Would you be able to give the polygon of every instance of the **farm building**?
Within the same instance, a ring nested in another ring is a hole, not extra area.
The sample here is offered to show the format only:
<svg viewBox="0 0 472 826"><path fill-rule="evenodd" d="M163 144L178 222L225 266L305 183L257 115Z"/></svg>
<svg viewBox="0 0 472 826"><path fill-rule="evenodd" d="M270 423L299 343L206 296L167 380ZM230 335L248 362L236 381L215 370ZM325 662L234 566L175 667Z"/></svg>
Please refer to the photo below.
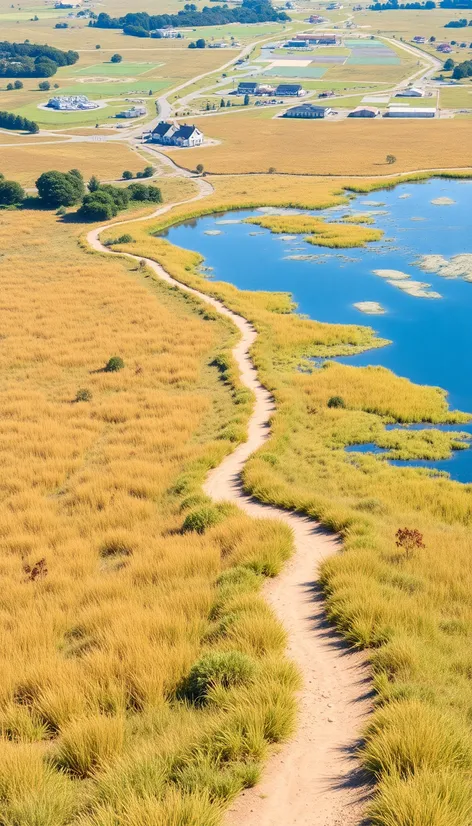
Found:
<svg viewBox="0 0 472 826"><path fill-rule="evenodd" d="M424 95L424 91L416 87L411 87L398 91L394 97L407 97L422 98Z"/></svg>
<svg viewBox="0 0 472 826"><path fill-rule="evenodd" d="M140 117L146 115L147 111L145 107L141 106L135 106L123 111L116 114L116 118L122 118L131 119Z"/></svg>
<svg viewBox="0 0 472 826"><path fill-rule="evenodd" d="M290 84L282 83L277 86L275 92L277 96L286 97L297 97L305 95L305 91L300 84Z"/></svg>
<svg viewBox="0 0 472 826"><path fill-rule="evenodd" d="M380 112L377 108L366 106L358 106L352 111L348 115L348 117L355 118L374 118L378 116Z"/></svg>
<svg viewBox="0 0 472 826"><path fill-rule="evenodd" d="M332 46L338 45L339 41L336 35L332 34L323 34L314 33L310 34L298 34L294 36L293 41L304 41L311 45L325 45L323 46L334 45Z"/></svg>
<svg viewBox="0 0 472 826"><path fill-rule="evenodd" d="M405 107L397 106L390 106L388 111L386 114L387 117L404 118L434 118L436 114L436 109L424 107L424 108Z"/></svg>
<svg viewBox="0 0 472 826"><path fill-rule="evenodd" d="M307 22L311 24L320 24L325 22L325 18L324 18L317 14L314 14L309 17Z"/></svg>
<svg viewBox="0 0 472 826"><path fill-rule="evenodd" d="M442 43L437 46L437 51L441 53L449 54L453 51L451 45L447 43Z"/></svg>
<svg viewBox="0 0 472 826"><path fill-rule="evenodd" d="M298 40L291 40L287 41L284 45L284 48L298 48L303 49L307 48L311 44L306 40L302 40L296 39Z"/></svg>
<svg viewBox="0 0 472 826"><path fill-rule="evenodd" d="M160 122L151 133L151 141L164 145L186 147L192 147L202 145L204 138L203 134L196 126L187 124L179 125L172 123L164 122Z"/></svg>
<svg viewBox="0 0 472 826"><path fill-rule="evenodd" d="M282 117L289 118L312 119L321 119L331 113L332 109L328 107L316 106L316 105L308 103L293 107L286 112Z"/></svg>
<svg viewBox="0 0 472 826"><path fill-rule="evenodd" d="M426 43L426 38L423 36L418 36L418 35L413 37L413 42L417 44L422 44Z"/></svg>
<svg viewBox="0 0 472 826"><path fill-rule="evenodd" d="M259 84L256 82L251 82L243 81L238 84L237 90L237 94L239 95L252 94L256 94L258 89Z"/></svg>

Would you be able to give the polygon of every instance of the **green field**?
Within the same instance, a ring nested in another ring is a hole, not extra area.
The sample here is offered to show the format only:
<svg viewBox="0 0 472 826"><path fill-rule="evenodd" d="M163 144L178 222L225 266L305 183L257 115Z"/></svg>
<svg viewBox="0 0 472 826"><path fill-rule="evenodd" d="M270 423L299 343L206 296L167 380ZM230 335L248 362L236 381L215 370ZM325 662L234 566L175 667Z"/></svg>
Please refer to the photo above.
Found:
<svg viewBox="0 0 472 826"><path fill-rule="evenodd" d="M114 63L108 62L95 64L74 70L73 75L83 75L93 77L123 76L125 77L144 74L164 65L163 63L129 63L125 61L119 63Z"/></svg>
<svg viewBox="0 0 472 826"><path fill-rule="evenodd" d="M101 109L86 111L61 113L53 110L47 110L39 109L37 105L33 104L26 105L14 110L15 114L21 115L36 122L43 127L50 127L65 128L68 126L90 125L96 123L102 123L111 118L115 124L114 115L124 108L124 101L113 101L105 107ZM46 102L43 98L40 102Z"/></svg>
<svg viewBox="0 0 472 826"><path fill-rule="evenodd" d="M192 29L186 29L182 30L184 37L190 39L203 38L210 41L212 40L229 39L233 36L237 40L257 40L262 37L280 32L287 28L281 24L273 23L265 24L231 24L220 26L199 27Z"/></svg>
<svg viewBox="0 0 472 826"><path fill-rule="evenodd" d="M65 86L60 88L59 93L65 95L71 95L84 94L92 98L102 98L124 96L135 93L147 95L150 89L153 93L162 91L171 86L172 82L169 80L155 81L157 80L134 80L124 83L76 83L70 86Z"/></svg>

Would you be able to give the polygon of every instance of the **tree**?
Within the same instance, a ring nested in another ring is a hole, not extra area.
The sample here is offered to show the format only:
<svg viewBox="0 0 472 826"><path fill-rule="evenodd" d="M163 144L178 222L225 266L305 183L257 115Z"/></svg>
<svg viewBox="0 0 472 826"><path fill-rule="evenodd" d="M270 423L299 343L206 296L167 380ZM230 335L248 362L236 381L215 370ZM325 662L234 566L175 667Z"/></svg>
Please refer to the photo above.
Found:
<svg viewBox="0 0 472 826"><path fill-rule="evenodd" d="M204 166L202 163L198 163L196 167L196 172L200 175L202 175L204 171Z"/></svg>
<svg viewBox="0 0 472 826"><path fill-rule="evenodd" d="M113 54L110 60L111 63L121 63L123 59L122 55L116 53L114 54Z"/></svg>
<svg viewBox="0 0 472 826"><path fill-rule="evenodd" d="M63 173L53 170L42 174L36 181L36 186L40 197L46 206L54 208L61 206L72 206L82 197L84 190L83 180L81 175L76 169L68 173Z"/></svg>
<svg viewBox="0 0 472 826"><path fill-rule="evenodd" d="M144 178L152 177L154 173L154 167L151 165L149 165L144 168L142 176Z"/></svg>
<svg viewBox="0 0 472 826"><path fill-rule="evenodd" d="M49 91L51 87L51 85L49 81L41 81L40 83L39 81L38 88L42 91Z"/></svg>
<svg viewBox="0 0 472 826"><path fill-rule="evenodd" d="M18 80L15 80L14 85L13 83L14 87L15 90L19 90L23 88L23 84L22 81Z"/></svg>
<svg viewBox="0 0 472 826"><path fill-rule="evenodd" d="M406 528L402 529L398 529L395 536L396 540L396 547L403 549L405 556L407 559L411 558L416 550L425 548L425 545L423 541L423 535L416 529L411 529Z"/></svg>
<svg viewBox="0 0 472 826"><path fill-rule="evenodd" d="M113 217L118 213L118 209L111 195L100 189L84 196L82 204L78 211L78 216L84 220L91 221L98 221L107 220Z"/></svg>
<svg viewBox="0 0 472 826"><path fill-rule="evenodd" d="M191 41L188 46L189 49L195 49L196 47L196 45L194 41Z"/></svg>
<svg viewBox="0 0 472 826"><path fill-rule="evenodd" d="M200 38L198 39L197 39L195 44L196 48L200 49L204 49L206 45L205 39L201 38Z"/></svg>
<svg viewBox="0 0 472 826"><path fill-rule="evenodd" d="M396 161L397 160L395 156L391 154L388 154L386 157L386 163L390 165L394 164Z"/></svg>
<svg viewBox="0 0 472 826"><path fill-rule="evenodd" d="M133 174L130 170L124 170L122 174L122 179L125 180L130 180L134 177Z"/></svg>
<svg viewBox="0 0 472 826"><path fill-rule="evenodd" d="M16 181L0 180L0 205L10 206L21 204L25 197L25 193L22 187Z"/></svg>
<svg viewBox="0 0 472 826"><path fill-rule="evenodd" d="M13 82L12 84L11 82L7 84L7 91L12 91L14 89Z"/></svg>
<svg viewBox="0 0 472 826"><path fill-rule="evenodd" d="M454 69L455 63L453 59L452 58L448 58L445 62L443 67L445 71L451 71Z"/></svg>
<svg viewBox="0 0 472 826"><path fill-rule="evenodd" d="M124 362L122 358L118 356L112 356L108 361L104 369L105 372L116 372L124 368Z"/></svg>
<svg viewBox="0 0 472 826"><path fill-rule="evenodd" d="M148 200L148 187L143 184L135 183L130 185L127 189L130 199L136 201L144 201Z"/></svg>
<svg viewBox="0 0 472 826"><path fill-rule="evenodd" d="M100 187L100 182L97 176L94 175L93 174L88 182L88 188L89 192L93 192L97 191Z"/></svg>
<svg viewBox="0 0 472 826"><path fill-rule="evenodd" d="M244 105L247 106L249 104L250 100L249 94L247 92L244 97Z"/></svg>
<svg viewBox="0 0 472 826"><path fill-rule="evenodd" d="M151 89L149 89L148 96L152 96L153 94L153 90Z"/></svg>
<svg viewBox="0 0 472 826"><path fill-rule="evenodd" d="M225 108L226 104L224 99L222 98L220 101L220 108Z"/></svg>
<svg viewBox="0 0 472 826"><path fill-rule="evenodd" d="M96 44L95 47L96 50L98 50L102 47L101 46L100 44Z"/></svg>
<svg viewBox="0 0 472 826"><path fill-rule="evenodd" d="M90 390L85 388L82 388L77 391L75 399L75 402L88 402L92 400L92 394Z"/></svg>

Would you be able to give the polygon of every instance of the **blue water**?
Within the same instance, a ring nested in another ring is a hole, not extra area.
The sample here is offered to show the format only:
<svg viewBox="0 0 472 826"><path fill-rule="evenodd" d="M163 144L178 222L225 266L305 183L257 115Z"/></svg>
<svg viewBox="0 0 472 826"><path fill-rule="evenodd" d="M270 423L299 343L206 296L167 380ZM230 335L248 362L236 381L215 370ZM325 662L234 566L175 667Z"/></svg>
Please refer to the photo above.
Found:
<svg viewBox="0 0 472 826"><path fill-rule="evenodd" d="M372 326L381 337L392 341L391 345L339 360L354 365L382 365L417 383L439 386L447 390L450 408L472 412L472 388L468 364L469 354L472 350L472 284L460 279L447 279L421 270L414 262L421 254L440 254L447 258L462 253L472 253L472 181L451 181L436 179L424 183L400 185L393 189L357 196L346 206L314 213L333 221L350 211L358 213L373 212L376 227L384 230L384 238L362 249L332 250L305 243L301 235L290 241L252 224L220 222L262 214L256 210L227 213L223 216L209 216L169 229L165 236L174 244L200 252L215 279L228 281L243 289L291 292L300 312L323 322L366 324ZM413 280L426 282L443 297L437 300L411 297L372 273L373 269L393 269L409 273ZM445 469L462 482L472 480L472 450L454 452L453 458L444 462L407 464ZM385 315L366 316L352 306L358 301L377 301L386 309ZM286 255L320 254L319 261L289 260ZM434 199L445 196L455 201L452 205L440 206L430 203ZM220 235L204 234L219 229Z"/></svg>

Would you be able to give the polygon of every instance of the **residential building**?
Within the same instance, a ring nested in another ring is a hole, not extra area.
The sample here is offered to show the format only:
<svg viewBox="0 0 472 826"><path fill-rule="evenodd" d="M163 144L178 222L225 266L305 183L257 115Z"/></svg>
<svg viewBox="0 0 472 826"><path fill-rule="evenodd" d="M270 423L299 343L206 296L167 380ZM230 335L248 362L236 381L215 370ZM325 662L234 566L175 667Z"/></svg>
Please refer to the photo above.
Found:
<svg viewBox="0 0 472 826"><path fill-rule="evenodd" d="M219 48L226 48L228 47L228 43L223 41L219 42L212 42L208 44L208 47L212 49Z"/></svg>
<svg viewBox="0 0 472 826"><path fill-rule="evenodd" d="M297 97L305 95L305 91L300 84L294 84L282 83L277 86L275 92L276 96L287 97Z"/></svg>
<svg viewBox="0 0 472 826"><path fill-rule="evenodd" d="M409 107L393 106L391 104L385 116L393 118L434 118L436 115L436 109L424 107L420 108Z"/></svg>
<svg viewBox="0 0 472 826"><path fill-rule="evenodd" d="M395 97L409 97L420 98L424 97L424 92L422 89L415 87L410 87L401 90L396 93Z"/></svg>
<svg viewBox="0 0 472 826"><path fill-rule="evenodd" d="M204 140L203 133L194 125L189 125L185 124L179 125L174 123L164 122L160 122L151 133L151 141L164 145L184 147L192 147L201 145Z"/></svg>
<svg viewBox="0 0 472 826"><path fill-rule="evenodd" d="M274 86L269 85L265 84L260 84L257 89L256 94L259 96L271 96L275 95L276 90Z"/></svg>
<svg viewBox="0 0 472 826"><path fill-rule="evenodd" d="M307 22L311 24L320 24L325 22L325 18L319 15L315 14L316 15L312 15L308 18Z"/></svg>
<svg viewBox="0 0 472 826"><path fill-rule="evenodd" d="M375 118L380 114L379 110L373 107L365 106L358 106L352 111L348 115L348 117L353 118Z"/></svg>
<svg viewBox="0 0 472 826"><path fill-rule="evenodd" d="M437 51L443 53L447 54L452 53L453 50L449 43L442 43L437 46Z"/></svg>
<svg viewBox="0 0 472 826"><path fill-rule="evenodd" d="M332 112L332 108L314 105L314 104L308 103L293 107L286 112L283 116L285 118L314 119L321 119Z"/></svg>
<svg viewBox="0 0 472 826"><path fill-rule="evenodd" d="M422 44L426 43L426 38L423 36L418 36L418 35L413 37L413 42L417 44Z"/></svg>

